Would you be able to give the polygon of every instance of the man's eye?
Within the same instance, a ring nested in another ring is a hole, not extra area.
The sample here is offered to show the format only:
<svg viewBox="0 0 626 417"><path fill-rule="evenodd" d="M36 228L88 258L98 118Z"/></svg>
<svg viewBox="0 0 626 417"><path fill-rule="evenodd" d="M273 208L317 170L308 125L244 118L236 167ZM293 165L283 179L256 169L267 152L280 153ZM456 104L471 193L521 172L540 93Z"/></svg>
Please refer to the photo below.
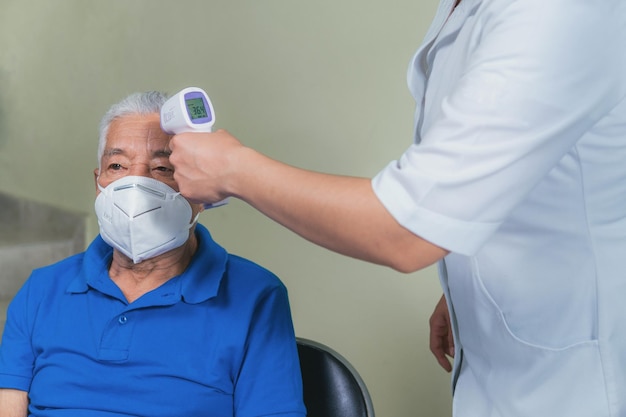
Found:
<svg viewBox="0 0 626 417"><path fill-rule="evenodd" d="M109 165L109 169L114 170L118 170L122 169L122 165L118 163L114 163Z"/></svg>
<svg viewBox="0 0 626 417"><path fill-rule="evenodd" d="M163 166L159 166L155 168L155 169L162 172L173 172L173 169L172 169L168 167Z"/></svg>

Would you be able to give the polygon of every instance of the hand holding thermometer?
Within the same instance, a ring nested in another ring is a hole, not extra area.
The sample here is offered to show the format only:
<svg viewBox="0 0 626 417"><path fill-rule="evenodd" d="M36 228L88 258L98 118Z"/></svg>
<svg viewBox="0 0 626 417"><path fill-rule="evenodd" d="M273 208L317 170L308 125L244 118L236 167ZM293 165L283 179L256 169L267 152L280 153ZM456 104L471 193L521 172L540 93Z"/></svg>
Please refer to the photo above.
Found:
<svg viewBox="0 0 626 417"><path fill-rule="evenodd" d="M163 131L173 135L186 132L211 132L215 119L213 107L209 98L205 91L196 87L190 87L182 90L167 100L161 109L161 126ZM229 198L212 204L205 204L205 209L217 207L226 204Z"/></svg>

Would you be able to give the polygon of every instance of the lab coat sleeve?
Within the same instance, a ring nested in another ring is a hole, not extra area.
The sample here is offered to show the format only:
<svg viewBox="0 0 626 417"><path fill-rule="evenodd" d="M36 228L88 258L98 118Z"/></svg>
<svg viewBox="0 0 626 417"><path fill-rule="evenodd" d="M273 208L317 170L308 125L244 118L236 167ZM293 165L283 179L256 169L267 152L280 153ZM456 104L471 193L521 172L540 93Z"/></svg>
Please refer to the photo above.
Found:
<svg viewBox="0 0 626 417"><path fill-rule="evenodd" d="M399 223L421 237L453 252L469 255L474 254L524 198L568 152L575 152L576 143L624 97L624 77L618 71L624 66L612 52L619 28L604 24L602 17L614 3L527 0L523 2L485 1L464 25L453 44L433 47L454 48L443 66L434 69L427 88L446 88L450 91L438 102L427 102L428 108L420 143L410 146L399 159L387 165L372 181L374 191L383 204ZM453 80L434 71L446 71L459 67Z"/></svg>

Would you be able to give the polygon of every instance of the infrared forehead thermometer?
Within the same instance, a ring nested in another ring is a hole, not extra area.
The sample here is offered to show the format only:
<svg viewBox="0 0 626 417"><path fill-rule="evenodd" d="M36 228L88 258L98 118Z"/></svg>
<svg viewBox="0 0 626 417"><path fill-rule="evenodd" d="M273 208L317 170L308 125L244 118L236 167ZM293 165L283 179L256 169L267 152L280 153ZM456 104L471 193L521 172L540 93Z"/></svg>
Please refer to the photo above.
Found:
<svg viewBox="0 0 626 417"><path fill-rule="evenodd" d="M190 87L182 90L167 100L161 109L161 126L164 132L171 134L176 134L186 132L211 132L215 119L212 103L204 90L194 87Z"/></svg>
<svg viewBox="0 0 626 417"><path fill-rule="evenodd" d="M211 101L205 91L196 87L189 87L182 90L167 100L161 109L161 128L165 133L173 135L186 132L211 132L215 119L215 115ZM204 204L205 209L221 206L228 202L228 198L212 204Z"/></svg>

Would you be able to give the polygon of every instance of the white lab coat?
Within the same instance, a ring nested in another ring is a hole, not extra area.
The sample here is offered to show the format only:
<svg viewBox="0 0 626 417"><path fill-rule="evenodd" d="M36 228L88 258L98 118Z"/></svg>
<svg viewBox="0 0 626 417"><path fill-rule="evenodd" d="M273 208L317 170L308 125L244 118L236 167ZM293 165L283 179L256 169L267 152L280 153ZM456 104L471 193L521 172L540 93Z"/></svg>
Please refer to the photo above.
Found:
<svg viewBox="0 0 626 417"><path fill-rule="evenodd" d="M457 350L454 374L454 415L458 417L626 416L626 270L622 269L626 252L626 9L625 0L464 0L450 16L454 0L442 0L432 25L409 67L408 84L417 102L415 144L374 178L373 187L381 202L400 223L418 235L452 252L440 265L442 284L451 309Z"/></svg>

